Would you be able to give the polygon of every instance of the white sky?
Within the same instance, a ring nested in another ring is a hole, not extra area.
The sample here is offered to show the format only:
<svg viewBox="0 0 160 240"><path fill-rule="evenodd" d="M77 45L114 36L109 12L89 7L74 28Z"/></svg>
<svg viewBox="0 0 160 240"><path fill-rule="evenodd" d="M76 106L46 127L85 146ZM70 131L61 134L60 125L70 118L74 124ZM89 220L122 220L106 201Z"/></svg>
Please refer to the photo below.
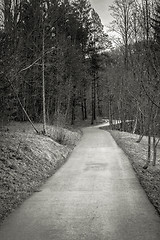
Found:
<svg viewBox="0 0 160 240"><path fill-rule="evenodd" d="M114 1L115 0L90 0L91 4L91 5L99 15L101 19L102 23L104 26L109 24L109 22L111 22L113 20L111 16L109 10L108 12L109 6L111 6Z"/></svg>

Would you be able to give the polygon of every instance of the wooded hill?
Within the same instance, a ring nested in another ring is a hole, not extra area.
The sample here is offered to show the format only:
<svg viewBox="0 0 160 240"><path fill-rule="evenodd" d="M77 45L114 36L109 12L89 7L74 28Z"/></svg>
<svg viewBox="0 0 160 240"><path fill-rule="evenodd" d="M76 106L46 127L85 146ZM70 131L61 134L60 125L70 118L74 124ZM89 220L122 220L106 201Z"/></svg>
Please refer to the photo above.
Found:
<svg viewBox="0 0 160 240"><path fill-rule="evenodd" d="M1 91L2 110L3 115L21 121L26 120L26 115L22 109L22 105L27 113L33 121L42 121L45 113L47 121L51 123L55 118L59 118L64 121L69 121L73 124L77 115L83 119L87 118L87 113L91 115L90 102L87 102L90 97L90 88L92 84L92 77L94 74L94 58L99 51L106 49L108 42L107 36L103 31L103 27L100 19L98 15L91 7L89 1L83 0L70 1L66 0L62 1L61 0L45 1L41 0L33 1L22 0L20 1L4 0L1 7L1 25L0 39L1 43L0 47L1 55Z"/></svg>
<svg viewBox="0 0 160 240"><path fill-rule="evenodd" d="M37 122L43 122L45 131L45 121L51 124L55 121L74 123L76 119L86 120L90 115L92 125L97 116L105 117L109 119L112 127L112 120L118 118L121 122L119 130L128 130L141 135L148 135L148 165L151 157L151 137L153 137L154 163L156 158L156 149L159 141L160 129L160 45L160 0L146 0L139 1L133 0L115 0L110 9L114 19L110 26L110 30L114 31L119 38L112 46L113 39L109 39L108 35L104 33L102 22L88 0L39 0L35 1L27 0L2 0L0 10L1 27L0 32L0 94L2 122L12 119L22 121L30 119ZM128 124L125 120L132 120L132 124Z"/></svg>

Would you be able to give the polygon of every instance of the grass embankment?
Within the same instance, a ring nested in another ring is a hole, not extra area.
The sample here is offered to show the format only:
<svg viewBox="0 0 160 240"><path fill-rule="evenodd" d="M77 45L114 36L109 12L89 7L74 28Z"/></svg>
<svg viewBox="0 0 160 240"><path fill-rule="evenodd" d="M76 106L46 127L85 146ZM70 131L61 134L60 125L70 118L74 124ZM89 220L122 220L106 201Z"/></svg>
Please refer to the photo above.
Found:
<svg viewBox="0 0 160 240"><path fill-rule="evenodd" d="M40 185L58 169L65 161L68 155L76 144L79 139L81 135L79 131L73 131L62 128L57 128L53 126L47 126L47 132L48 136L39 135L34 132L29 124L23 123L13 123L6 127L0 130L0 222L14 209L30 195L35 191L37 191ZM37 129L42 129L42 124L36 124Z"/></svg>
<svg viewBox="0 0 160 240"><path fill-rule="evenodd" d="M143 167L145 165L147 156L147 139L145 136L140 143L136 143L137 138L138 139L139 135L128 133L129 132L110 131L111 134L117 143L123 150L129 158L130 161L138 177L140 182L146 193L148 197L157 210L160 215L160 146L158 146L157 153L157 163L155 167L152 167L152 162L148 168L149 169L144 170Z"/></svg>

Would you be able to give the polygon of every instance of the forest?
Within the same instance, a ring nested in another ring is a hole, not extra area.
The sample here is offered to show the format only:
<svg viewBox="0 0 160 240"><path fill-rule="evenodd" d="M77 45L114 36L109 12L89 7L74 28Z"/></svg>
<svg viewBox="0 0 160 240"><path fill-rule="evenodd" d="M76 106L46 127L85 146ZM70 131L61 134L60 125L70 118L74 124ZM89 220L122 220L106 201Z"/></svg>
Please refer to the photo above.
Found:
<svg viewBox="0 0 160 240"><path fill-rule="evenodd" d="M43 122L43 133L46 133L46 124L53 124L56 120L60 124L68 123L74 125L75 121L89 119L92 125L97 117L107 118L114 129L113 120L119 120L118 130L140 134L139 142L144 135L148 136L148 149L147 168L151 158L151 141L153 137L154 164L156 164L156 151L160 138L160 44L160 0L115 0L110 9L113 20L106 33L98 13L92 8L89 0L1 0L0 11L0 104L1 126L5 125L9 121L30 121L34 128L34 122ZM115 33L112 38L110 32Z"/></svg>

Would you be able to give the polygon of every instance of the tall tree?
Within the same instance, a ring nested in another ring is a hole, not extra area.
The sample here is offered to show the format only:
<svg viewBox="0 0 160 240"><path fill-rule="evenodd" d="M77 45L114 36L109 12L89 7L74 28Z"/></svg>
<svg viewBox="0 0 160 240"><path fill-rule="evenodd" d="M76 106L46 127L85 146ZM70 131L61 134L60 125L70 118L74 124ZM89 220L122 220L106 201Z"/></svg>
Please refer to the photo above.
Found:
<svg viewBox="0 0 160 240"><path fill-rule="evenodd" d="M154 30L154 37L155 39L157 44L160 45L160 1L157 1L156 3L155 10L152 20L152 26Z"/></svg>

